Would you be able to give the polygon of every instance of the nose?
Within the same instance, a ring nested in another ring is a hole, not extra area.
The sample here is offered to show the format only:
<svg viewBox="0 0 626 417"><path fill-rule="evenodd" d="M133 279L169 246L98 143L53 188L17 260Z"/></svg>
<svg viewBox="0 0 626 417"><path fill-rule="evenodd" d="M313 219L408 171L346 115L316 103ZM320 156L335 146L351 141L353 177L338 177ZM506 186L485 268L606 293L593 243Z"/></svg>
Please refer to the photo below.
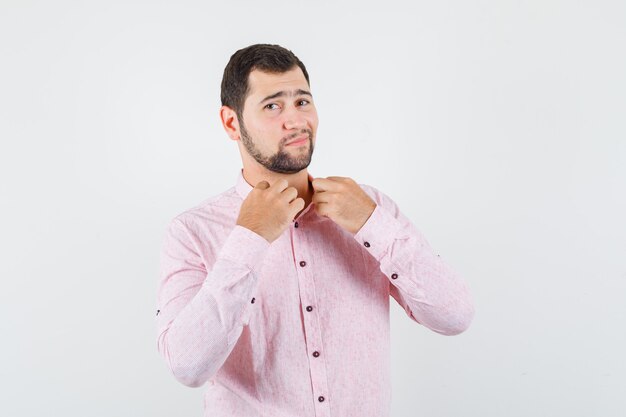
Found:
<svg viewBox="0 0 626 417"><path fill-rule="evenodd" d="M284 126L286 130L299 129L303 129L307 127L307 123L306 119L303 114L302 114L296 109L291 109L285 116Z"/></svg>

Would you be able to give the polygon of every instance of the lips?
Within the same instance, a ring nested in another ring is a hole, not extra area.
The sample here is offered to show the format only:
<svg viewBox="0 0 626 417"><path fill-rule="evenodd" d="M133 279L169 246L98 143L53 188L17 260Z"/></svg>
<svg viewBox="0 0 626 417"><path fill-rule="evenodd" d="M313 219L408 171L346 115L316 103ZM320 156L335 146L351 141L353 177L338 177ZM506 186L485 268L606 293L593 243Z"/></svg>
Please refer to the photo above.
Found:
<svg viewBox="0 0 626 417"><path fill-rule="evenodd" d="M303 135L303 136L296 138L293 140L287 143L286 145L289 145L298 142L302 141L307 140L309 136L307 135Z"/></svg>

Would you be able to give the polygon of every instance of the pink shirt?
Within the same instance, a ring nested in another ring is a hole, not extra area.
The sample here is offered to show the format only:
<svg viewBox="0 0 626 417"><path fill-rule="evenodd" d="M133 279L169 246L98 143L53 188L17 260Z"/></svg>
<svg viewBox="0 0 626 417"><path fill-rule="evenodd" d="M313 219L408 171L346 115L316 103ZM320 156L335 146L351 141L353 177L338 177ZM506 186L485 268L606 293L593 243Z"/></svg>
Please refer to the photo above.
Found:
<svg viewBox="0 0 626 417"><path fill-rule="evenodd" d="M235 186L178 215L171 221L162 246L156 322L158 333L157 347L177 381L193 388L208 383L204 400L205 416L220 417L294 417L389 417L391 401L389 296L401 305L410 319L440 334L455 335L468 329L474 315L473 303L467 283L435 253L425 238L390 198L372 186L358 184L378 205L357 234L351 234L328 218L317 215L312 202L272 244L252 231L236 224L240 206L253 187L244 180L241 169Z"/></svg>

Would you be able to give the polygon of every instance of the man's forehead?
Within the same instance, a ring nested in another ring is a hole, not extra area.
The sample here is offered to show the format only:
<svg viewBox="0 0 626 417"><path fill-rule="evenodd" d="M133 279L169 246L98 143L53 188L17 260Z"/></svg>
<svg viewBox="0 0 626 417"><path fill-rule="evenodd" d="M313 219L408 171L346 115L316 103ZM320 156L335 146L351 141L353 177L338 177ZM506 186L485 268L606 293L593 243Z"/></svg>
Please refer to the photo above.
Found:
<svg viewBox="0 0 626 417"><path fill-rule="evenodd" d="M309 90L308 84L301 69L298 66L293 69L282 73L270 73L256 69L250 72L248 82L249 92L249 96L254 95L265 95L282 90L296 90L298 89Z"/></svg>

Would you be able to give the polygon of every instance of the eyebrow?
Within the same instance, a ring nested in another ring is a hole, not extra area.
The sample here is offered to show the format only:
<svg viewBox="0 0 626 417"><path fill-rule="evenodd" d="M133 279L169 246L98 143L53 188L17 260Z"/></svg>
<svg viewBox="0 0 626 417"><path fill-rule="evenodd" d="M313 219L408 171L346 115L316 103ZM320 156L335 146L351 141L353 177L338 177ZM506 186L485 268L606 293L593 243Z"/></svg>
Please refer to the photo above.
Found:
<svg viewBox="0 0 626 417"><path fill-rule="evenodd" d="M260 100L259 104L265 103L263 102L276 98L280 97L289 96L307 95L311 97L312 99L312 94L308 91L300 89L298 89L288 93L284 91L280 91L266 97L261 101Z"/></svg>

